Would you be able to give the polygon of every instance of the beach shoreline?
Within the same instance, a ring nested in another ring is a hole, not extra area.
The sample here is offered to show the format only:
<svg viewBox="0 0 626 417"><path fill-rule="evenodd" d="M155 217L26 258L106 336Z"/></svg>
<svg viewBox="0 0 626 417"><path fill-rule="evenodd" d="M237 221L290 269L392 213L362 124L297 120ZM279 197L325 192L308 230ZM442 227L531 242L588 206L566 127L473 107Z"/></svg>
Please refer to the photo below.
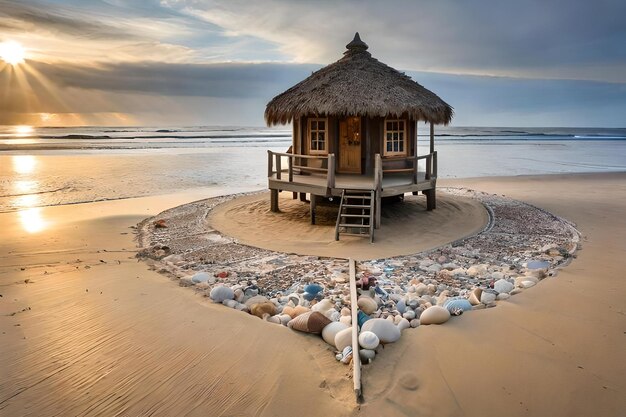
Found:
<svg viewBox="0 0 626 417"><path fill-rule="evenodd" d="M420 328L389 347L364 373L365 405L355 408L344 368L329 356L323 341L286 331L279 326L260 323L257 318L212 305L135 261L131 227L145 217L191 200L197 196L155 197L43 208L41 215L52 225L37 237L25 235L17 213L0 213L0 224L8 237L1 243L0 283L2 290L2 368L8 371L0 386L0 411L13 415L68 413L93 415L120 411L128 415L156 414L233 414L272 415L302 412L303 404L316 403L315 414L420 415L617 415L624 407L626 372L620 353L625 322L620 305L626 292L619 275L625 265L623 259L626 224L620 214L626 210L626 173L439 180L443 186L462 186L525 201L576 223L583 236L583 249L576 260L556 277L494 309L468 314L459 321ZM406 380L416 378L417 389ZM270 379L251 377L259 373ZM302 366L303 354L309 365ZM589 340L603 341L591 346Z"/></svg>

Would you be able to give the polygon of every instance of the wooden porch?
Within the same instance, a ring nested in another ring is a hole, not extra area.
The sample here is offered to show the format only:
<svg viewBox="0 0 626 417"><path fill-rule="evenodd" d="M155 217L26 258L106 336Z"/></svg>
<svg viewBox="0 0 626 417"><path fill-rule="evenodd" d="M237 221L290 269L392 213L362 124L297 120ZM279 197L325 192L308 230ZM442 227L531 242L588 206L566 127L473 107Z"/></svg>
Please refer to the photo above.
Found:
<svg viewBox="0 0 626 417"><path fill-rule="evenodd" d="M389 158L382 158L380 154L375 154L373 175L336 174L336 160L334 154L322 155L303 155L291 153L281 153L268 151L268 187L271 191L271 211L278 211L278 191L292 191L295 199L298 192L303 200L303 194L310 194L312 223L314 223L315 202L316 196L325 197L340 197L344 190L370 190L375 192L375 226L380 227L381 198L385 197L422 192L427 196L427 206L430 211L436 207L437 152L415 157ZM420 170L420 161L424 161L424 169Z"/></svg>

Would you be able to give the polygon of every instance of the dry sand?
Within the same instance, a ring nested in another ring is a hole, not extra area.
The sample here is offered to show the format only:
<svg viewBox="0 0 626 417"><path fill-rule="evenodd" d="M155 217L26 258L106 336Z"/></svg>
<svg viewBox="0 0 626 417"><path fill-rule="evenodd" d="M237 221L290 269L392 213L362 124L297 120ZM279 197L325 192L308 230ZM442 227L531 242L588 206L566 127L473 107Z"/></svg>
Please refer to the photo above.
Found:
<svg viewBox="0 0 626 417"><path fill-rule="evenodd" d="M50 226L39 234L25 234L18 213L0 214L0 374L0 416L96 415L308 415L525 416L621 416L626 409L625 312L626 199L626 173L441 181L445 184L465 186L526 201L576 222L585 239L578 259L558 275L491 309L473 312L442 326L425 326L409 332L397 343L389 346L363 374L365 404L355 409L347 367L337 364L323 341L207 302L189 290L180 287L133 259L134 244L129 227L144 217L189 200L194 196L163 197L47 208L38 213Z"/></svg>
<svg viewBox="0 0 626 417"><path fill-rule="evenodd" d="M332 257L351 258L362 260L412 254L440 246L477 233L485 227L489 219L488 213L482 204L474 199L455 196L439 193L437 210L426 211L425 196L406 195L405 201L385 204L381 213L383 227L375 231L375 244L371 244L368 238L348 236L341 236L339 241L334 240L337 206L332 207L318 204L316 212L316 225L310 225L309 204L291 198L291 193L280 193L280 213L272 213L269 209L269 192L235 199L221 205L212 210L208 219L210 226L224 234L235 238L241 243L281 252Z"/></svg>

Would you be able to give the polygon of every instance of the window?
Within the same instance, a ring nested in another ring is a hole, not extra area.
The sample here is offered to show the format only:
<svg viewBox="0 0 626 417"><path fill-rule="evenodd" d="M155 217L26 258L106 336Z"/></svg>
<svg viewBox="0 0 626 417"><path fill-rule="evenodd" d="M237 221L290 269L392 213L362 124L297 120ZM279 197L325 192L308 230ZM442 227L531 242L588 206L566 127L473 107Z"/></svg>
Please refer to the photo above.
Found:
<svg viewBox="0 0 626 417"><path fill-rule="evenodd" d="M401 155L406 155L406 135L405 128L406 124L404 120L394 120L386 119L385 122L384 145L384 155L388 156Z"/></svg>
<svg viewBox="0 0 626 417"><path fill-rule="evenodd" d="M328 150L327 145L327 122L325 118L312 118L308 120L309 142L309 149L311 154L326 154Z"/></svg>

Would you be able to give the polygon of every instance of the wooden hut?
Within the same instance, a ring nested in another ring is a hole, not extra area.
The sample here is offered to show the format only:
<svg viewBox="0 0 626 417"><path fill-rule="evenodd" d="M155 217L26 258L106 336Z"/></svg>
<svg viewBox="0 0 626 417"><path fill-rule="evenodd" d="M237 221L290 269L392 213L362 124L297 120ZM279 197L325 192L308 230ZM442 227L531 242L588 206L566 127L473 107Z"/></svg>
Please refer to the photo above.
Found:
<svg viewBox="0 0 626 417"><path fill-rule="evenodd" d="M373 237L373 228L380 225L381 201L382 197L421 192L426 195L428 211L436 207L437 154L434 148L434 124L449 124L453 114L453 108L435 94L414 81L408 76L378 61L367 51L368 47L356 33L340 60L321 69L271 100L266 107L265 118L268 125L293 123L293 143L289 151L284 153L268 152L268 184L271 191L271 211L278 211L278 192L283 190L292 192L305 200L306 193L310 194L311 220L315 224L315 208L318 197L341 197L336 239L344 226L360 222L362 230ZM430 123L430 153L423 155L417 155L417 127L419 121Z"/></svg>

